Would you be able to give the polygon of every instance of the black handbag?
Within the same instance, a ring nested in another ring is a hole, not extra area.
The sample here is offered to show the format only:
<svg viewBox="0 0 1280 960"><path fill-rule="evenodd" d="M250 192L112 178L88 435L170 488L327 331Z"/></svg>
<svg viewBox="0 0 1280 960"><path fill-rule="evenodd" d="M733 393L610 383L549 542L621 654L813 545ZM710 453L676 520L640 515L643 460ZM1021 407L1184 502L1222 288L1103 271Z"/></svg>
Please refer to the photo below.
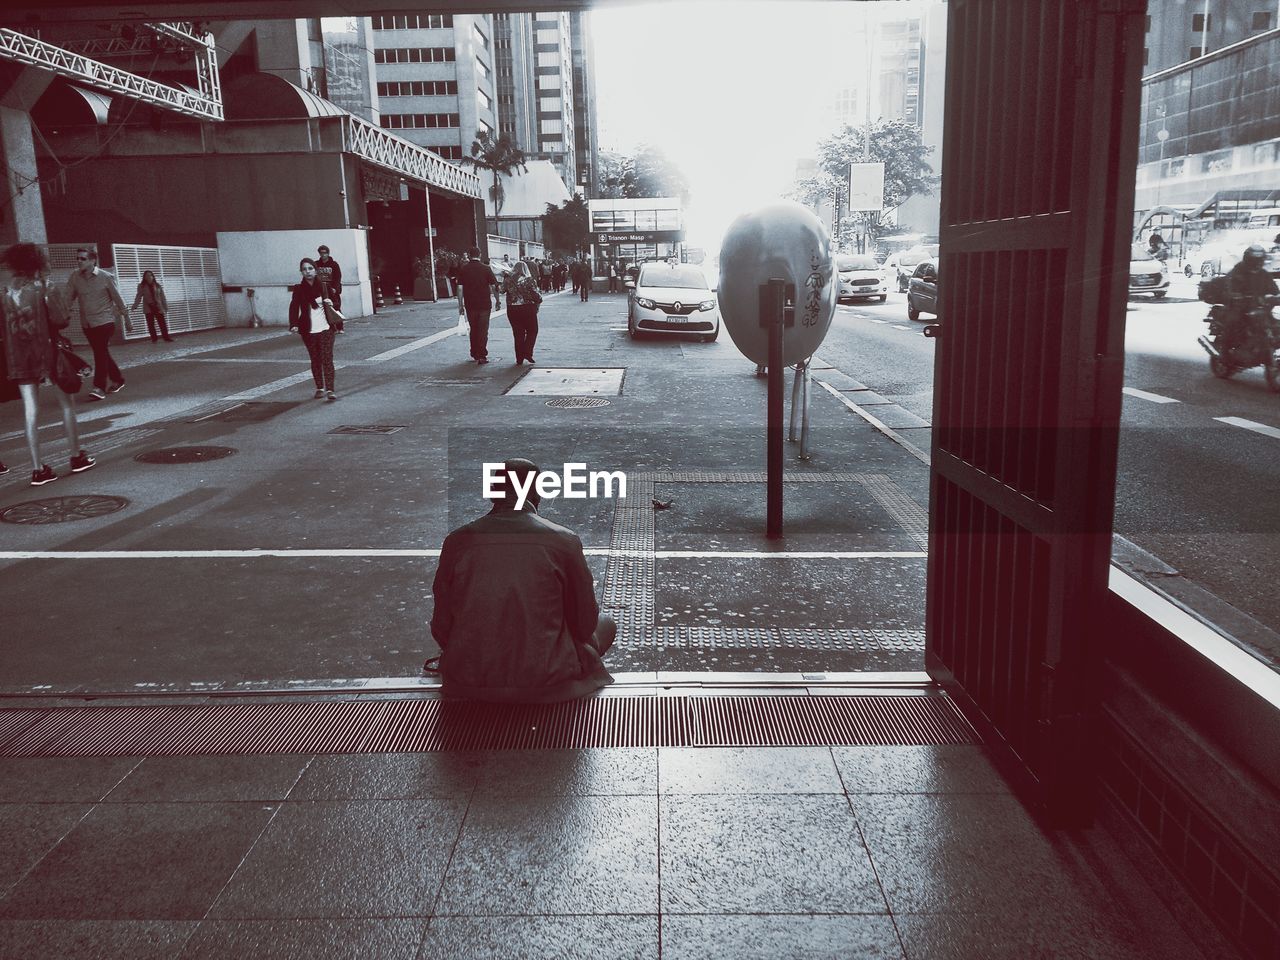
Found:
<svg viewBox="0 0 1280 960"><path fill-rule="evenodd" d="M74 397L81 389L85 380L92 375L93 367L75 353L69 340L60 334L54 334L53 338L50 376L55 385L66 394Z"/></svg>

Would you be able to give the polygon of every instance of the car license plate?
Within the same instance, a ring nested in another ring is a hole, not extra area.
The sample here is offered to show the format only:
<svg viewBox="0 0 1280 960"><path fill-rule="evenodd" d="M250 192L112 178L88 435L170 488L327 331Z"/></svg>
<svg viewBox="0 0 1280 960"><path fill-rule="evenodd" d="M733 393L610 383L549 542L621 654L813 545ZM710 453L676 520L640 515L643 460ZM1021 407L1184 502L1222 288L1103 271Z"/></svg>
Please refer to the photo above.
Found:
<svg viewBox="0 0 1280 960"><path fill-rule="evenodd" d="M684 324L689 322L689 318L687 316L679 315L668 315L668 321L674 323Z"/></svg>
<svg viewBox="0 0 1280 960"><path fill-rule="evenodd" d="M858 292L875 292L877 288L875 284L870 286L863 286L856 288Z"/></svg>

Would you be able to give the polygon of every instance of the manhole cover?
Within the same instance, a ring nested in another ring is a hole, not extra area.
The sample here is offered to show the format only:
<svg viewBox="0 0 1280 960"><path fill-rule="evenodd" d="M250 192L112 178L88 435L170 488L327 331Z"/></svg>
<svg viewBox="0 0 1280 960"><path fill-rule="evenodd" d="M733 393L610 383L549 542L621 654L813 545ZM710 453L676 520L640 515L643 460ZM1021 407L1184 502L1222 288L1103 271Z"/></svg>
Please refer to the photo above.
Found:
<svg viewBox="0 0 1280 960"><path fill-rule="evenodd" d="M48 524L95 518L116 512L127 506L129 501L121 497L101 495L83 495L79 496L57 497L20 503L0 511L0 522L15 524Z"/></svg>
<svg viewBox="0 0 1280 960"><path fill-rule="evenodd" d="M331 434L360 435L387 435L403 429L404 425L344 425L327 432Z"/></svg>
<svg viewBox="0 0 1280 960"><path fill-rule="evenodd" d="M604 406L610 403L608 399L596 397L561 397L546 401L546 406L557 408L583 408Z"/></svg>
<svg viewBox="0 0 1280 960"><path fill-rule="evenodd" d="M162 448L143 452L134 457L135 461L151 464L171 464L194 463L216 460L231 456L238 451L234 448L219 446L180 446L178 447Z"/></svg>

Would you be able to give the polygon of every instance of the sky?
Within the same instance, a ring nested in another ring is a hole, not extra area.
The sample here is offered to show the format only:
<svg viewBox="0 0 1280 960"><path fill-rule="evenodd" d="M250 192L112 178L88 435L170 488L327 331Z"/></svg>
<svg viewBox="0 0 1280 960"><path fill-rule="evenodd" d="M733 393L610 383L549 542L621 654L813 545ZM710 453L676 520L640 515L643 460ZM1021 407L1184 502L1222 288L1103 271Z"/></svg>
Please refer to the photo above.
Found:
<svg viewBox="0 0 1280 960"><path fill-rule="evenodd" d="M796 159L814 156L817 141L832 131L831 111L837 89L853 85L866 69L864 25L868 16L905 15L916 6L912 2L850 3L765 0L682 0L595 8L589 15L595 65L600 148L629 153L644 142L661 148L688 177L692 195L686 215L686 242L715 250L732 218L782 196L794 182Z"/></svg>

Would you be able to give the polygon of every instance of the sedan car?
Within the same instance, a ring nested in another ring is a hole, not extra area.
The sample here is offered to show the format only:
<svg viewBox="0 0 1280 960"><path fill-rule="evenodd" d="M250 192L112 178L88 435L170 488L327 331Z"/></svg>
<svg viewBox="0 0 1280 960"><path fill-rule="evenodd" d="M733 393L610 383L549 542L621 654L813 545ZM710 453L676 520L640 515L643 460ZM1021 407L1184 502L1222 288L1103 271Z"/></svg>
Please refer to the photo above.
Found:
<svg viewBox="0 0 1280 960"><path fill-rule="evenodd" d="M927 259L917 265L909 281L907 295L907 316L912 321L918 320L921 312L929 313L938 316L938 275L937 262Z"/></svg>
<svg viewBox="0 0 1280 960"><path fill-rule="evenodd" d="M720 315L717 298L701 268L696 265L664 262L648 262L641 265L634 286L629 292L628 333L635 340L649 333L694 334L705 343L716 340L720 331Z"/></svg>
<svg viewBox="0 0 1280 960"><path fill-rule="evenodd" d="M888 285L880 266L871 255L839 255L835 258L839 281L838 300L877 299L882 303L886 301Z"/></svg>
<svg viewBox="0 0 1280 960"><path fill-rule="evenodd" d="M1136 243L1132 245L1129 275L1129 296L1150 294L1154 299L1163 299L1168 293L1170 280L1167 262L1155 259L1149 255L1144 244Z"/></svg>
<svg viewBox="0 0 1280 960"><path fill-rule="evenodd" d="M896 269L898 292L905 293L908 289L909 281L918 265L925 260L936 260L939 252L938 244L915 246L899 254Z"/></svg>

